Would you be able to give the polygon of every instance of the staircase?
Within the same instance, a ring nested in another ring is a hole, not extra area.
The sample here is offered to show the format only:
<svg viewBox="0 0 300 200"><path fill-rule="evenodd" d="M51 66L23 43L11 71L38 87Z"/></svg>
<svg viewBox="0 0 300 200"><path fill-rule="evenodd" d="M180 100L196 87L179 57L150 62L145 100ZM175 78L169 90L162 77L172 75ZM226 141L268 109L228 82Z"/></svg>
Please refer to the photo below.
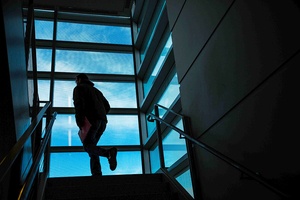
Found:
<svg viewBox="0 0 300 200"><path fill-rule="evenodd" d="M126 175L94 177L78 177L56 178L48 178L47 185L45 191L45 200L94 200L98 199L105 200L128 200L126 199L135 200L178 200L178 194L170 191L169 183L163 181L162 175L158 174L146 174L142 175Z"/></svg>

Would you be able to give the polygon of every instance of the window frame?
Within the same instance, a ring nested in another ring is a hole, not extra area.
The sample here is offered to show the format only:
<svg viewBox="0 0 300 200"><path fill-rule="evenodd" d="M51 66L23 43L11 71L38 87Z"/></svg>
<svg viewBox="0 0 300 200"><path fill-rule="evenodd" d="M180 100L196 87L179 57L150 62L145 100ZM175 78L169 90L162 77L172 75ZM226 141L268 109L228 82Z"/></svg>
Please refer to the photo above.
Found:
<svg viewBox="0 0 300 200"><path fill-rule="evenodd" d="M61 80L75 81L76 76L78 73L55 72L55 58L56 56L55 51L59 49L64 50L89 51L100 52L125 53L133 54L133 45L92 43L86 42L78 42L58 41L56 40L57 30L57 21L74 22L89 24L93 24L110 25L124 27L132 27L131 19L130 17L114 16L105 16L80 12L76 13L55 10L43 10L39 9L34 11L36 21L37 20L49 20L54 22L53 33L53 40L36 39L35 41L37 49L52 49L51 62L51 71L39 71L36 75L38 80L45 80L50 81L50 92L48 100L53 102L54 86L54 81ZM136 86L136 73L134 59L133 62L134 74L129 75L119 74L108 74L86 73L92 81L122 82L127 83L134 83ZM139 112L138 108L111 108L109 114L118 115L135 115L139 117L140 112ZM70 146L52 147L50 149L50 153L56 153L79 152L83 152L82 146ZM123 152L130 151L138 151L142 153L142 146L141 143L137 145L116 145L119 151ZM52 104L51 111L60 114L74 114L76 110L72 107L53 107ZM32 71L28 71L28 79L32 79L34 75ZM144 166L143 157L141 154L142 169L141 170L144 174ZM27 15L27 8L23 9L25 18ZM139 136L141 135L140 130L140 124L138 124ZM133 41L132 30L130 40ZM138 91L136 90L134 95L138 96ZM110 146L105 146L106 148L110 148ZM142 142L140 138L138 142ZM44 103L44 100L40 105ZM137 101L135 105L138 105Z"/></svg>

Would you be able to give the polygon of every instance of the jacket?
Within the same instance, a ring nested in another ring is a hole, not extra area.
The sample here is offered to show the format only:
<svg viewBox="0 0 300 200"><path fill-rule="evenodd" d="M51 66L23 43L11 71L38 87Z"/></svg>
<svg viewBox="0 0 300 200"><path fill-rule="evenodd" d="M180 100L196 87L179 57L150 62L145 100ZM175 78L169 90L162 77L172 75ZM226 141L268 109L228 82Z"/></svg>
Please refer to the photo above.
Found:
<svg viewBox="0 0 300 200"><path fill-rule="evenodd" d="M89 80L82 80L82 82L74 88L73 93L73 98L75 110L75 114L76 122L79 127L83 125L84 117L88 117L87 118L91 124L95 123L98 120L103 120L107 123L107 119L106 114L109 112L110 108L109 102L107 100L103 95L101 91L94 87L94 83L93 83Z"/></svg>

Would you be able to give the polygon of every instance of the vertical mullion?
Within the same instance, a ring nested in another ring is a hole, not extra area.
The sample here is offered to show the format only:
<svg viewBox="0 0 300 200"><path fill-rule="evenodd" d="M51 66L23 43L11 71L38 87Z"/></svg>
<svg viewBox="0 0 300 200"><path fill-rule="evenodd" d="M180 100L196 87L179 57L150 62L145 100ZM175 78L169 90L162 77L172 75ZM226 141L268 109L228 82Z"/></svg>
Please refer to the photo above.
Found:
<svg viewBox="0 0 300 200"><path fill-rule="evenodd" d="M50 100L51 104L50 108L52 109L53 105L54 95L54 79L55 63L55 55L56 43L57 27L57 19L58 7L55 7L54 17L54 21L53 36L52 53L51 71L51 75L50 88Z"/></svg>
<svg viewBox="0 0 300 200"><path fill-rule="evenodd" d="M33 73L34 91L33 108L32 120L33 119L35 118L38 112L39 104L38 89L37 66L36 50L35 39L35 21L34 16L33 14L32 27L32 36L31 40L32 50L32 57ZM34 13L34 10L33 11Z"/></svg>
<svg viewBox="0 0 300 200"><path fill-rule="evenodd" d="M53 35L52 52L51 71L50 90L50 100L51 104L48 110L46 122L47 126L49 124L51 119L50 114L53 113L52 110L54 102L54 80L55 62L55 54L56 44L57 26L57 20L58 6L55 6L54 15L54 20ZM48 149L46 156L46 171L47 175L49 174L50 170L50 157L51 152L50 148L51 144L51 133L49 140L47 149Z"/></svg>
<svg viewBox="0 0 300 200"><path fill-rule="evenodd" d="M142 169L142 173L144 174L149 171L150 171L148 165L149 167L149 162L145 162L147 156L144 155L143 141L143 128L144 126L142 118L144 116L141 114L140 107L140 102L142 102L142 98L140 94L142 93L141 86L140 88L141 82L140 78L139 80L137 74L138 68L140 64L139 60L136 59L140 57L135 55L139 53L137 51L135 48L135 42L134 42L136 37L137 29L135 22L133 20L132 16L130 16L131 26L131 30L132 48L134 69L135 79L136 96L138 115L138 119L139 135L141 150L140 148L141 153Z"/></svg>

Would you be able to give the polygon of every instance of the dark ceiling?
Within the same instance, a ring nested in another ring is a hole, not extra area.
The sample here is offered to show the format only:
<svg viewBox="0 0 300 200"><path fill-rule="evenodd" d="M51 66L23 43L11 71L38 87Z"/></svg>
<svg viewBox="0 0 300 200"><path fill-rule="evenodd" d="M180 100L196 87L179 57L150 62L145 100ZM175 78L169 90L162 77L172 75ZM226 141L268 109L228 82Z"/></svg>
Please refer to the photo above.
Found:
<svg viewBox="0 0 300 200"><path fill-rule="evenodd" d="M130 12L133 0L34 0L34 3L35 7L40 7L53 9L55 6L59 6L59 10L64 10L88 12L95 12L101 14L113 15L126 16L130 16ZM24 4L27 5L29 0L24 0Z"/></svg>

